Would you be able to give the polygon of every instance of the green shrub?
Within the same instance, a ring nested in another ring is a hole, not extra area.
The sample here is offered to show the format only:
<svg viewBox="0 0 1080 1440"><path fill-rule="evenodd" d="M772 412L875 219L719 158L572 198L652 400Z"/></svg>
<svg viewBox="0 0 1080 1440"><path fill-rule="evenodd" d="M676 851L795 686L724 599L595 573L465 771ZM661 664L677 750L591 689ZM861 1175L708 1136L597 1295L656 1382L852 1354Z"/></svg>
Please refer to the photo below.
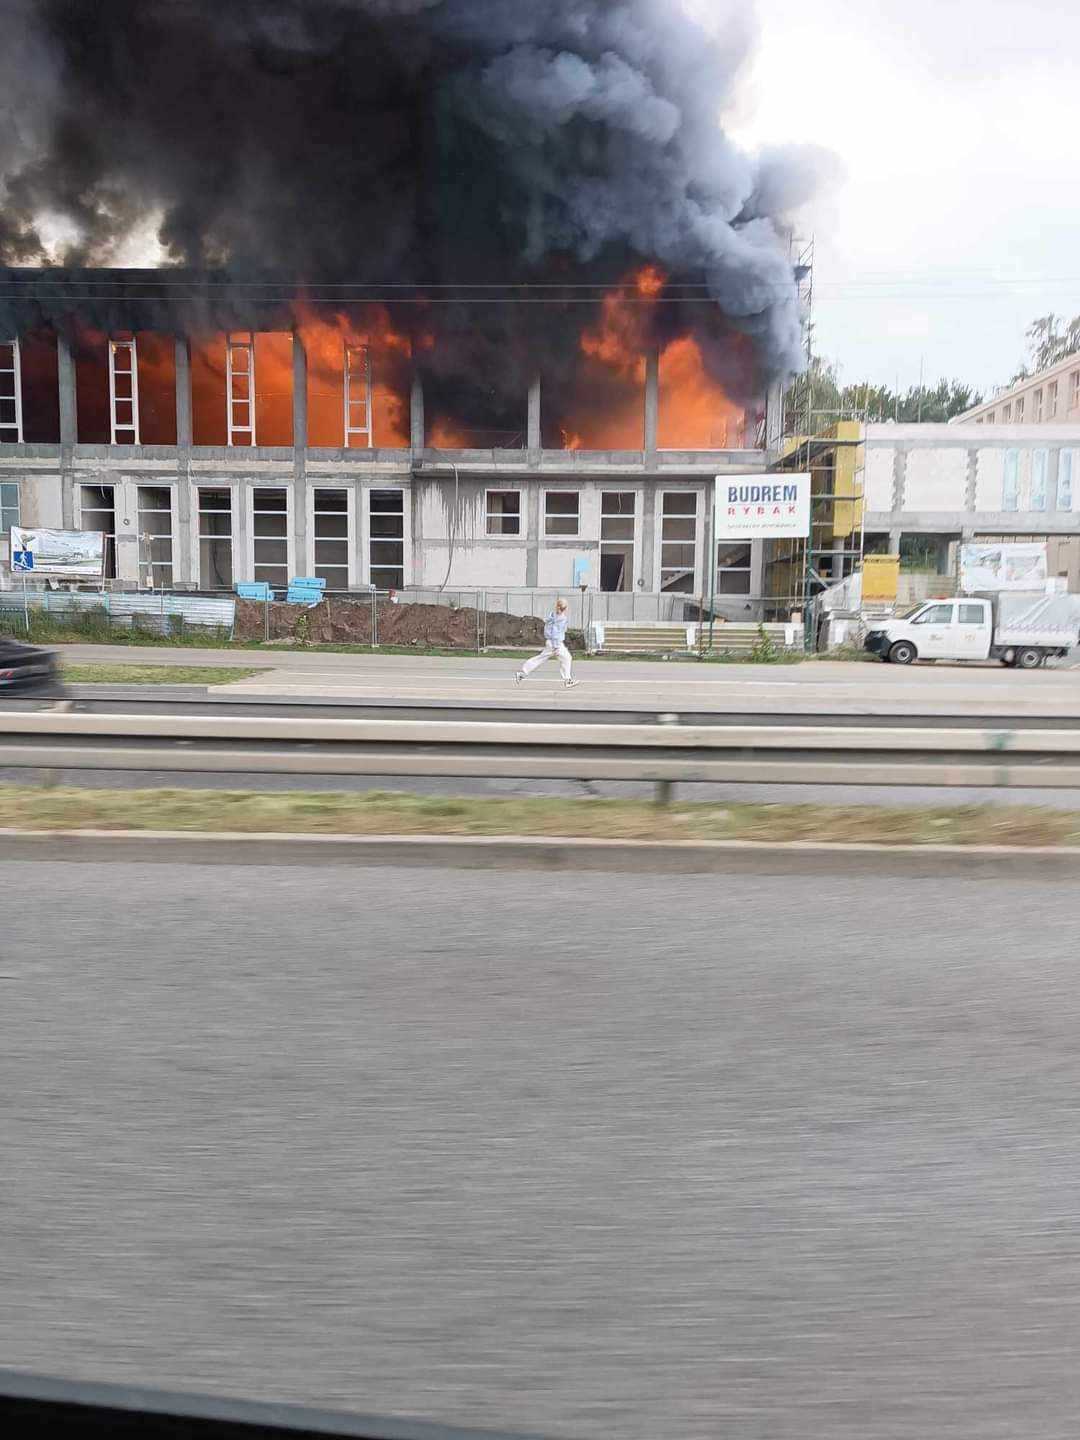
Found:
<svg viewBox="0 0 1080 1440"><path fill-rule="evenodd" d="M758 637L750 651L749 656L752 663L767 664L777 663L781 657L781 652L769 634L761 623L758 627Z"/></svg>

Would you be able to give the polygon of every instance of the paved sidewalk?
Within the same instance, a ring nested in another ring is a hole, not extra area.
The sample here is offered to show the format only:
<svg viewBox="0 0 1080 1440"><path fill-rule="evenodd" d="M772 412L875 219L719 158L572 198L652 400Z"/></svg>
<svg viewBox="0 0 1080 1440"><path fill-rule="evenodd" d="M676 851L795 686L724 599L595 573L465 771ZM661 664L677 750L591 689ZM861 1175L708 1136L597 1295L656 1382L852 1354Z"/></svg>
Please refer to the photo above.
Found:
<svg viewBox="0 0 1080 1440"><path fill-rule="evenodd" d="M502 656L432 657L299 651L268 652L87 645L56 646L68 661L196 666L247 666L260 672L251 679L215 688L215 694L241 698L267 696L518 706L524 709L564 704L571 709L800 713L907 714L1036 715L1080 717L1080 671L1060 668L1020 673L997 666L921 666L910 668L832 661L773 666L586 660L575 661L575 674L583 683L569 693L561 685L556 667L547 666L518 689L512 682L516 661Z"/></svg>

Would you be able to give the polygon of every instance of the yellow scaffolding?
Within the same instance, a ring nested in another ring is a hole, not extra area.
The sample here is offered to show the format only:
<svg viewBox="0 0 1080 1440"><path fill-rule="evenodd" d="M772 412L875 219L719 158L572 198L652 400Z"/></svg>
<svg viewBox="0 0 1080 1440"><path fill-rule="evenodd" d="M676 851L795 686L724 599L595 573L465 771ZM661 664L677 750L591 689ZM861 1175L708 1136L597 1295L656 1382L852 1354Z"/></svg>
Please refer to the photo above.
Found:
<svg viewBox="0 0 1080 1440"><path fill-rule="evenodd" d="M811 474L811 530L808 538L771 541L765 564L765 592L778 614L789 607L805 610L826 585L838 582L861 566L864 550L865 487L865 449L862 423L854 420L837 420L815 435L786 437L781 455L772 470Z"/></svg>

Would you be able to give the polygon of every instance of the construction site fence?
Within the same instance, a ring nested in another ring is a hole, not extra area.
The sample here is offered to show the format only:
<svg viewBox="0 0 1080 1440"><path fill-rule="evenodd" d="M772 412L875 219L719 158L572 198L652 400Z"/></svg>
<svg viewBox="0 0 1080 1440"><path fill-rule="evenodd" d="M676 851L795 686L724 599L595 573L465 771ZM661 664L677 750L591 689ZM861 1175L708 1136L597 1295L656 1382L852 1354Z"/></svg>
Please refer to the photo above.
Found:
<svg viewBox="0 0 1080 1440"><path fill-rule="evenodd" d="M370 614L370 645L379 647L379 607L388 603L435 606L471 612L475 622L475 648L478 653L488 648L488 616L505 615L544 620L561 597L568 603L571 629L587 633L593 625L701 625L708 632L710 616L718 633L725 623L742 626L802 620L797 598L753 596L717 597L710 609L708 600L683 593L620 593L506 588L445 590L411 587L396 591L324 591L324 599L365 608ZM75 620L90 640L141 631L149 635L181 637L187 631L211 632L226 641L235 635L238 596L232 591L169 592L31 588L0 591L0 629L30 633L33 616ZM285 601L268 597L243 600L246 606L259 606L263 613L263 640L269 640L275 631L270 617Z"/></svg>

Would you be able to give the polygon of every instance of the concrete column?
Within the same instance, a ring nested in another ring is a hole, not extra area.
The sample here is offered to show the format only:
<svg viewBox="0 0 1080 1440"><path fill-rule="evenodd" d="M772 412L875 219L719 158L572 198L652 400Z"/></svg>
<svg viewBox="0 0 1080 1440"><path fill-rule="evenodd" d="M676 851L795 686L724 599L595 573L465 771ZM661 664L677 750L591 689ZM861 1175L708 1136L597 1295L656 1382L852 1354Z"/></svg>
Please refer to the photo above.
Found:
<svg viewBox="0 0 1080 1440"><path fill-rule="evenodd" d="M177 479L177 502L175 510L175 520L177 532L173 537L174 582L190 583L197 579L195 559L193 552L192 519L196 509L193 485L190 472L190 459L178 458Z"/></svg>
<svg viewBox="0 0 1080 1440"><path fill-rule="evenodd" d="M415 587L422 587L426 581L423 515L425 491L428 487L440 485L440 481L427 480L421 483L415 475L408 489L405 502L408 512L408 531L411 543L411 564L406 567L405 580ZM439 580L446 571L441 572ZM452 518L448 530L453 524Z"/></svg>
<svg viewBox="0 0 1080 1440"><path fill-rule="evenodd" d="M75 365L68 335L61 330L58 334L58 379L61 458L61 491L63 528L74 529L74 448L77 443L77 405Z"/></svg>
<svg viewBox="0 0 1080 1440"><path fill-rule="evenodd" d="M530 468L538 468L541 460L542 441L541 422L541 380L538 375L530 385L528 396L527 427L526 443Z"/></svg>
<svg viewBox="0 0 1080 1440"><path fill-rule="evenodd" d="M77 402L74 358L72 352L69 337L61 331L58 335L58 363L60 442L62 446L74 446L77 442Z"/></svg>
<svg viewBox="0 0 1080 1440"><path fill-rule="evenodd" d="M190 348L187 336L178 336L174 338L176 427L177 431L177 501L175 509L175 521L178 533L173 536L173 582L190 583L197 579L191 532L193 505L191 470L191 448L193 444L193 423Z"/></svg>
<svg viewBox="0 0 1080 1440"><path fill-rule="evenodd" d="M177 446L181 449L190 448L193 443L193 426L190 352L188 338L184 337L175 337L175 393Z"/></svg>
<svg viewBox="0 0 1080 1440"><path fill-rule="evenodd" d="M410 444L415 457L425 449L426 435L423 386L420 374L415 372L412 381L410 411Z"/></svg>
<svg viewBox="0 0 1080 1440"><path fill-rule="evenodd" d="M541 486L539 480L530 483L525 493L526 523L526 570L525 585L531 587L538 587L541 514Z"/></svg>
<svg viewBox="0 0 1080 1440"><path fill-rule="evenodd" d="M750 578L751 594L754 607L755 618L760 618L764 610L763 598L765 593L765 542L761 540L753 540L751 544L751 574Z"/></svg>
<svg viewBox="0 0 1080 1440"><path fill-rule="evenodd" d="M968 451L965 491L965 509L969 511L975 511L977 506L978 456L978 450L974 448Z"/></svg>
<svg viewBox="0 0 1080 1440"><path fill-rule="evenodd" d="M302 336L294 331L293 338L293 445L295 450L306 451L308 441L307 434L308 399L307 394L307 359Z"/></svg>
<svg viewBox="0 0 1080 1440"><path fill-rule="evenodd" d="M642 590L646 593L651 593L659 589L655 561L657 513L660 491L659 487L650 482L646 482L642 497L642 511L638 573L642 581Z"/></svg>
<svg viewBox="0 0 1080 1440"><path fill-rule="evenodd" d="M657 448L659 405L659 350L651 350L646 358L646 369L644 411L644 440L645 462L647 468L655 468L657 461Z"/></svg>
<svg viewBox="0 0 1080 1440"><path fill-rule="evenodd" d="M294 331L293 338L293 522L295 574L306 575L310 573L306 548L307 532L306 475L307 421L307 359L302 337Z"/></svg>
<svg viewBox="0 0 1080 1440"><path fill-rule="evenodd" d="M894 454L893 475L893 495L892 508L894 512L902 512L905 507L907 452L902 448L897 448Z"/></svg>
<svg viewBox="0 0 1080 1440"><path fill-rule="evenodd" d="M252 487L249 480L240 478L233 489L233 581L251 582L254 578L254 544L250 546L250 560L248 540L250 517L252 506L250 492Z"/></svg>

